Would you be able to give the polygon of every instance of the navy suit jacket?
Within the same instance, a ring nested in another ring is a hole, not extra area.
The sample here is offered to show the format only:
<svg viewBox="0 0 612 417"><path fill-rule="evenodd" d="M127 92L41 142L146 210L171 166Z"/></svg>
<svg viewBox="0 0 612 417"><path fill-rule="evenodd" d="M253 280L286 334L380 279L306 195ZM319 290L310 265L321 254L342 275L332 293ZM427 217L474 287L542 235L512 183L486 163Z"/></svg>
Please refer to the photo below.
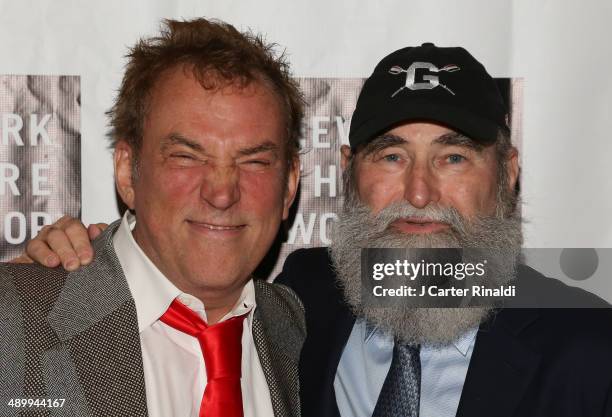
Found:
<svg viewBox="0 0 612 417"><path fill-rule="evenodd" d="M552 416L556 417L597 416L612 416L612 309L538 309L502 309L480 327L460 399L457 416L468 417ZM300 389L303 417L339 417L333 384L339 361L356 318L348 308L338 287L326 248L300 249L288 257L277 281L291 287L301 299L305 307L307 334L300 361ZM520 266L519 278L532 280L543 288L554 288L584 297L586 293L571 288L543 276L529 267Z"/></svg>

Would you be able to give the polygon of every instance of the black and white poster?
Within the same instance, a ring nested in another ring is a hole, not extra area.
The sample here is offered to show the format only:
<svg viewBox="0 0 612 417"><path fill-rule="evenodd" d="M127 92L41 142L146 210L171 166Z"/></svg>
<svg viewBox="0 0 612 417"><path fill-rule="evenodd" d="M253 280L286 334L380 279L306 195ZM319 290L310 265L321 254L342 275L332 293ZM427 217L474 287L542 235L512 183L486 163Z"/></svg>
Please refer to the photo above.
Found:
<svg viewBox="0 0 612 417"><path fill-rule="evenodd" d="M81 204L80 103L80 76L22 75L2 75L0 81L0 260L9 260L21 253L25 242L35 236L42 227L53 222L63 215L79 216Z"/></svg>

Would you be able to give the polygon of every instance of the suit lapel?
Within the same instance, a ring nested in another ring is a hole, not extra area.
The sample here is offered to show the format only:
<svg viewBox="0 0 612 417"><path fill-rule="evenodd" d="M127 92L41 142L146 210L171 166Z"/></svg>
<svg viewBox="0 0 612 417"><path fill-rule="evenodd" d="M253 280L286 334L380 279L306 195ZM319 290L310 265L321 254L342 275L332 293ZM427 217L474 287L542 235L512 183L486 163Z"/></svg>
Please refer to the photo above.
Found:
<svg viewBox="0 0 612 417"><path fill-rule="evenodd" d="M269 389L275 417L283 417L287 416L300 417L300 412L298 369L299 354L303 340L303 336L293 319L279 303L278 299L271 290L271 284L255 280L256 301L257 305L253 321L253 338Z"/></svg>
<svg viewBox="0 0 612 417"><path fill-rule="evenodd" d="M529 384L536 373L540 363L541 355L531 350L517 337L522 330L537 318L537 312L530 310L513 309L502 311L488 323L482 326L478 333L476 342L463 389L457 413L458 417L481 416L491 416L504 417L513 415Z"/></svg>
<svg viewBox="0 0 612 417"><path fill-rule="evenodd" d="M334 384L337 368L356 319L345 302L341 289L337 285L330 268L328 278L323 281L324 285L315 287L317 299L321 299L320 306L313 304L310 311L307 311L308 333L301 356L300 367L300 377L303 414L307 416L328 417L340 417L335 394ZM331 265L329 258L327 263Z"/></svg>
<svg viewBox="0 0 612 417"><path fill-rule="evenodd" d="M346 309L341 309L335 321L336 324L335 331L331 333L329 355L327 355L328 362L325 368L325 378L321 385L321 401L319 402L320 410L316 415L334 417L340 417L340 413L337 404L335 393L334 383L337 370L343 352L355 322L355 316Z"/></svg>
<svg viewBox="0 0 612 417"><path fill-rule="evenodd" d="M54 379L52 384L73 386L74 396L84 401L83 410L87 409L95 416L120 415L147 416L144 376L135 304L112 246L112 237L120 222L114 222L94 243L96 258L92 264L68 275L64 287L47 319L60 343L45 352L43 360L45 374Z"/></svg>
<svg viewBox="0 0 612 417"><path fill-rule="evenodd" d="M274 364L280 364L273 358L279 354L273 351L270 346L261 320L254 318L253 323L253 338L269 389L274 413L275 417L289 416L291 408L291 401L283 391L281 383L277 374L282 374L286 371L283 369L276 370Z"/></svg>

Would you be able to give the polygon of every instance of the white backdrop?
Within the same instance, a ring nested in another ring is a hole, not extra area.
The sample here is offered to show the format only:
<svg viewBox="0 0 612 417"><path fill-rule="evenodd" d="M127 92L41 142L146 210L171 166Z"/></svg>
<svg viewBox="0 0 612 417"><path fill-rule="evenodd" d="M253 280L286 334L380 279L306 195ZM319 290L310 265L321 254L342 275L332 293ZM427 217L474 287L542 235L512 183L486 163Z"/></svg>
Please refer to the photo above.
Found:
<svg viewBox="0 0 612 417"><path fill-rule="evenodd" d="M612 18L612 3L607 0L578 1L404 0L351 1L310 0L301 2L274 0L240 1L114 0L94 1L42 0L0 1L0 74L35 74L80 75L82 95L82 215L85 222L110 221L117 217L110 155L105 138L106 122L104 114L120 81L126 48L141 36L155 34L161 18L206 16L223 19L242 29L250 28L267 34L268 39L287 47L296 77L367 77L380 58L395 49L429 41L441 46L463 46L485 65L494 77L524 78L522 178L526 240L527 247L612 247L612 185L610 170L612 158L611 118L612 80L609 75L612 64L611 30L607 27Z"/></svg>

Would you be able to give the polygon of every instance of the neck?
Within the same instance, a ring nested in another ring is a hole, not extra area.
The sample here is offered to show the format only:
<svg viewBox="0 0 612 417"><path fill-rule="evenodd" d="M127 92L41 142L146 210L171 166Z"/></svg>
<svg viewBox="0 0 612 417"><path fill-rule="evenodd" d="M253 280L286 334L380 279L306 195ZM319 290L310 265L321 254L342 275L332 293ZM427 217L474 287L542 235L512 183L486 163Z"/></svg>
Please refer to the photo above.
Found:
<svg viewBox="0 0 612 417"><path fill-rule="evenodd" d="M244 287L240 287L238 291L230 296L226 297L203 297L194 295L204 303L207 319L207 324L212 325L220 321L225 315L229 313L236 304L241 294Z"/></svg>

